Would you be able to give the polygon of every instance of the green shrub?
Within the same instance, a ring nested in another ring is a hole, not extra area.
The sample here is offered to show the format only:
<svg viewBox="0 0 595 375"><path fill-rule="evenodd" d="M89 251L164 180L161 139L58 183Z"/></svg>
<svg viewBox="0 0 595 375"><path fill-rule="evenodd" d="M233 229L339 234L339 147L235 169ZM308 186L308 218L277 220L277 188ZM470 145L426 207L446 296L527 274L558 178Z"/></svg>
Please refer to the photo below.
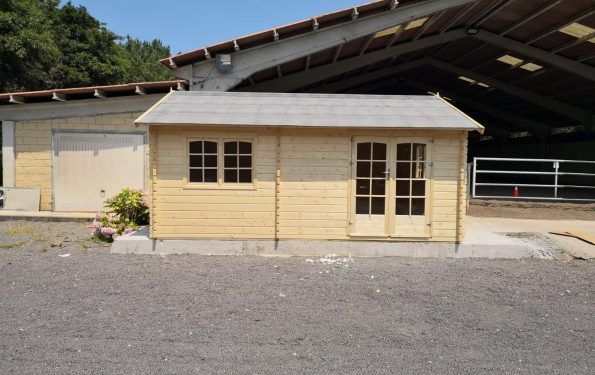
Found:
<svg viewBox="0 0 595 375"><path fill-rule="evenodd" d="M115 196L105 201L105 206L109 211L119 215L122 221L139 225L147 225L149 222L149 207L147 197L142 191L129 189L128 188L123 190Z"/></svg>
<svg viewBox="0 0 595 375"><path fill-rule="evenodd" d="M94 236L110 241L116 236L130 233L138 229L140 226L149 224L149 215L150 211L148 201L148 197L142 191L126 188L115 196L105 201L105 210L98 212L95 219L88 227L94 229Z"/></svg>

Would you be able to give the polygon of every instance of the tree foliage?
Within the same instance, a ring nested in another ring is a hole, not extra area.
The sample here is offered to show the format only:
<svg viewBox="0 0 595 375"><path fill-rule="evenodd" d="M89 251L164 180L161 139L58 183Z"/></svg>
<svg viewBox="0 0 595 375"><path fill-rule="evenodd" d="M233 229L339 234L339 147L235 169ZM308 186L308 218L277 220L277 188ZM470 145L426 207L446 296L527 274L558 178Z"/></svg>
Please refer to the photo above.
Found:
<svg viewBox="0 0 595 375"><path fill-rule="evenodd" d="M106 28L106 26L92 16L84 6L76 6L69 2L60 7L60 0L0 0L0 92L111 84L170 79L169 71L157 61L170 55L169 47L164 45L158 39L148 42L128 37L122 38Z"/></svg>
<svg viewBox="0 0 595 375"><path fill-rule="evenodd" d="M123 49L124 63L124 82L160 81L172 79L168 69L157 62L162 58L170 56L170 50L169 46L163 45L161 41L156 39L150 42L132 38L128 36L124 44L118 45Z"/></svg>

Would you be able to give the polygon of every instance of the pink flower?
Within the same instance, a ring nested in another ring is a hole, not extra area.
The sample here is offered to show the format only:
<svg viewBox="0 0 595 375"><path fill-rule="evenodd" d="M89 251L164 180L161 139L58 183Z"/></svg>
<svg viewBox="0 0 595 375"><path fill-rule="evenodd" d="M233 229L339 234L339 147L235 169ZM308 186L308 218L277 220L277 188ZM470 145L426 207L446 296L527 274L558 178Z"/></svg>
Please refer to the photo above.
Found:
<svg viewBox="0 0 595 375"><path fill-rule="evenodd" d="M92 223L88 225L88 228L95 229L101 229L101 223L97 220L99 219L95 219Z"/></svg>
<svg viewBox="0 0 595 375"><path fill-rule="evenodd" d="M99 230L104 237L109 238L115 234L117 233L116 229L108 227L104 227Z"/></svg>
<svg viewBox="0 0 595 375"><path fill-rule="evenodd" d="M131 228L127 228L124 230L124 234L126 235L129 234L133 232L133 229Z"/></svg>

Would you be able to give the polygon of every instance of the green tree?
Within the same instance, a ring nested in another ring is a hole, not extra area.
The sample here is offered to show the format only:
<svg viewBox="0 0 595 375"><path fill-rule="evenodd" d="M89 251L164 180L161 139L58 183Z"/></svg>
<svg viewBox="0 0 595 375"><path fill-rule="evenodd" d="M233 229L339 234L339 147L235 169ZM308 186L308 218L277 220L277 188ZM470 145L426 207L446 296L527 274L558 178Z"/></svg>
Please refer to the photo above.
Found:
<svg viewBox="0 0 595 375"><path fill-rule="evenodd" d="M170 56L170 48L157 39L150 42L132 38L127 36L126 41L120 45L124 59L125 65L123 81L129 83L147 81L162 81L171 79L172 77L168 69L159 62L160 59Z"/></svg>
<svg viewBox="0 0 595 375"><path fill-rule="evenodd" d="M62 55L50 71L50 84L53 88L98 85L120 83L125 73L125 62L119 51L116 41L119 37L109 30L89 13L84 6L75 6L68 1L62 8L58 8L53 12L52 17L55 28L55 37Z"/></svg>
<svg viewBox="0 0 595 375"><path fill-rule="evenodd" d="M55 41L55 35L50 14L58 7L59 0L1 0L0 5L0 92L40 89L49 86L49 72L53 63L61 54L60 50Z"/></svg>
<svg viewBox="0 0 595 375"><path fill-rule="evenodd" d="M169 47L158 40L147 42L128 37L125 39L108 30L105 25L93 17L84 6L74 6L70 1L61 7L58 0L0 0L0 92L19 91L112 84L172 79L169 71L157 61L170 55Z"/></svg>

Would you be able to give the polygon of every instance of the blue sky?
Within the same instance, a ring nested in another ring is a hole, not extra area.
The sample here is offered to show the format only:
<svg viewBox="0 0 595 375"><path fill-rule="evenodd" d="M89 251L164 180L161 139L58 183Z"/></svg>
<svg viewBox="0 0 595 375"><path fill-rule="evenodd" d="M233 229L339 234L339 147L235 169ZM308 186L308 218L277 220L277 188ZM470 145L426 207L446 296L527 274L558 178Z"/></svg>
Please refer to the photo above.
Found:
<svg viewBox="0 0 595 375"><path fill-rule="evenodd" d="M183 52L248 34L322 14L364 3L370 1L362 0L71 0L75 4L85 5L95 18L107 24L108 28L122 36L128 35L145 40L160 39L166 44L170 45L172 54Z"/></svg>

